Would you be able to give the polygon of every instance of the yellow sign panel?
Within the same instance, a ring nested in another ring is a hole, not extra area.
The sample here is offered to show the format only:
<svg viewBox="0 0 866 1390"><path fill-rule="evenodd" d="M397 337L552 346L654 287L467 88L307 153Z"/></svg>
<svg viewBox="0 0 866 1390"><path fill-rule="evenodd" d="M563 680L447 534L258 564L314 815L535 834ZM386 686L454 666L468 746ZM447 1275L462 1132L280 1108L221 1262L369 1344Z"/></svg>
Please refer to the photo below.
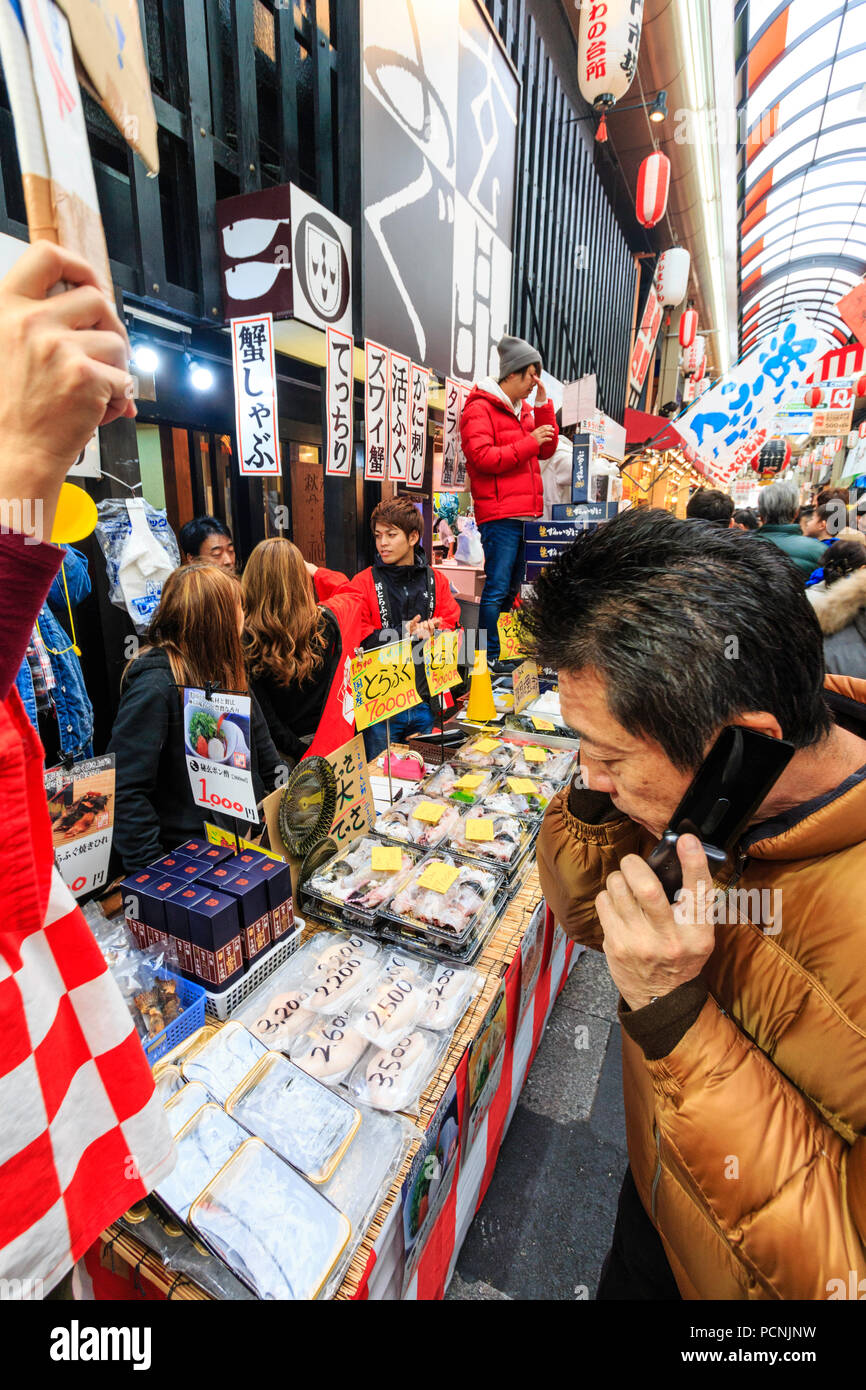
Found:
<svg viewBox="0 0 866 1390"><path fill-rule="evenodd" d="M556 726L552 721L531 715L531 721L534 727L537 731L550 732L555 732Z"/></svg>
<svg viewBox="0 0 866 1390"><path fill-rule="evenodd" d="M392 872L402 869L402 851L399 846L382 846L373 846L371 854L371 870L376 871Z"/></svg>
<svg viewBox="0 0 866 1390"><path fill-rule="evenodd" d="M523 758L528 762L544 763L547 759L547 753L545 749L541 747L531 745L523 748Z"/></svg>
<svg viewBox="0 0 866 1390"><path fill-rule="evenodd" d="M449 891L459 874L459 869L442 862L436 862L429 865L417 880L417 886L443 894Z"/></svg>
<svg viewBox="0 0 866 1390"><path fill-rule="evenodd" d="M536 787L530 778L512 777L507 777L507 783L509 788L514 795L533 795L536 791Z"/></svg>
<svg viewBox="0 0 866 1390"><path fill-rule="evenodd" d="M249 851L262 854L278 862L285 862L281 855L253 842L240 838L238 842L238 846L239 852Z"/></svg>
<svg viewBox="0 0 866 1390"><path fill-rule="evenodd" d="M474 750L484 754L492 752L501 745L501 740L495 738L483 737L477 740L473 746Z"/></svg>
<svg viewBox="0 0 866 1390"><path fill-rule="evenodd" d="M418 705L422 702L416 685L411 643L408 639L362 654L351 662L351 684L353 696L356 726L359 731Z"/></svg>
<svg viewBox="0 0 866 1390"><path fill-rule="evenodd" d="M211 844L219 846L228 846L232 848L237 852L238 848L238 844L237 837L230 831L205 821L204 826L207 839Z"/></svg>
<svg viewBox="0 0 866 1390"><path fill-rule="evenodd" d="M442 805L431 802L422 802L416 809L414 813L414 818L426 823L433 825L438 824L442 817L446 808Z"/></svg>
<svg viewBox="0 0 866 1390"><path fill-rule="evenodd" d="M525 707L538 697L539 693L538 667L534 661L526 660L514 671L512 679L514 695L514 702L513 709L515 714L519 714Z"/></svg>
<svg viewBox="0 0 866 1390"><path fill-rule="evenodd" d="M476 774L465 774L458 779L453 785L457 788L467 790L476 790L484 780L486 775L485 773L480 773Z"/></svg>
<svg viewBox="0 0 866 1390"><path fill-rule="evenodd" d="M492 842L494 838L494 827L492 819L486 818L467 819L466 826L466 841L483 842Z"/></svg>
<svg viewBox="0 0 866 1390"><path fill-rule="evenodd" d="M459 684L461 679L457 666L458 642L458 633L454 631L443 631L424 641L422 649L427 683L431 696L439 695Z"/></svg>
<svg viewBox="0 0 866 1390"><path fill-rule="evenodd" d="M500 660L504 661L517 659L523 654L521 648L519 639L518 626L515 613L511 612L500 613L497 626L500 645Z"/></svg>

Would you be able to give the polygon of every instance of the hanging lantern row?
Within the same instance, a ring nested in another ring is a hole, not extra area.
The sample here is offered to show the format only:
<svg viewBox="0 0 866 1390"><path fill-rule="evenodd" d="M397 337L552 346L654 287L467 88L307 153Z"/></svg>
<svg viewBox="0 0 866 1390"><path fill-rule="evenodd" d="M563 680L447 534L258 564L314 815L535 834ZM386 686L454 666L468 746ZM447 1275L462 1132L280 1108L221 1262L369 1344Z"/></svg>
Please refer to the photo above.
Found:
<svg viewBox="0 0 866 1390"><path fill-rule="evenodd" d="M698 321L698 315L695 309L688 307L681 315L679 326L679 344L684 349L689 349L694 343L697 331Z"/></svg>
<svg viewBox="0 0 866 1390"><path fill-rule="evenodd" d="M641 162L638 176L636 200L636 213L638 221L645 227L650 228L657 224L664 215L667 207L670 182L670 161L666 155L656 150Z"/></svg>
<svg viewBox="0 0 866 1390"><path fill-rule="evenodd" d="M693 376L705 361L706 349L706 343L703 336L697 335L691 345L682 352L682 369L685 376Z"/></svg>
<svg viewBox="0 0 866 1390"><path fill-rule="evenodd" d="M581 94L590 106L602 116L595 139L607 140L606 114L628 91L636 72L641 32L644 0L607 0L602 4L584 4L580 10L578 33L578 78Z"/></svg>

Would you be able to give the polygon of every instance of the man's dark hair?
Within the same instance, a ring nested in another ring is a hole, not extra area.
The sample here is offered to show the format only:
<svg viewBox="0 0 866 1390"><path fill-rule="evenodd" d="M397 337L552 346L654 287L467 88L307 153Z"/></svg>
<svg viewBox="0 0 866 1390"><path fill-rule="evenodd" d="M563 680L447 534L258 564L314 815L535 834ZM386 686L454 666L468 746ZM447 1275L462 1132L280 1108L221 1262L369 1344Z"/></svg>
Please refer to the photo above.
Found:
<svg viewBox="0 0 866 1390"><path fill-rule="evenodd" d="M824 561L824 583L829 586L856 570L866 566L866 545L858 540L836 540L828 549Z"/></svg>
<svg viewBox="0 0 866 1390"><path fill-rule="evenodd" d="M755 530L759 529L759 522L757 513L754 509L748 508L735 510L733 513L733 519L735 523L741 526L745 526L748 530Z"/></svg>
<svg viewBox="0 0 866 1390"><path fill-rule="evenodd" d="M729 527L734 511L734 500L728 495L720 490L701 487L690 498L686 508L687 518L705 520L723 527Z"/></svg>
<svg viewBox="0 0 866 1390"><path fill-rule="evenodd" d="M408 539L414 531L420 538L423 534L423 519L418 509L412 500L406 497L398 496L387 501L381 502L375 507L371 515L371 530L375 533L376 524L390 525L402 530Z"/></svg>
<svg viewBox="0 0 866 1390"><path fill-rule="evenodd" d="M783 736L799 748L810 746L827 734L832 723L823 696L824 659L821 629L803 588L801 575L777 546L745 545L737 532L684 521L660 510L642 508L626 512L579 538L543 572L521 610L521 631L538 663L566 672L595 669L605 682L610 711L625 729L656 741L679 770L693 771L702 761L709 743L724 725L746 711L765 710L777 716Z"/></svg>
<svg viewBox="0 0 866 1390"><path fill-rule="evenodd" d="M202 546L209 535L216 534L223 535L231 541L232 537L230 529L222 522L209 514L194 518L183 526L179 532L178 541L181 553L185 555L198 556Z"/></svg>

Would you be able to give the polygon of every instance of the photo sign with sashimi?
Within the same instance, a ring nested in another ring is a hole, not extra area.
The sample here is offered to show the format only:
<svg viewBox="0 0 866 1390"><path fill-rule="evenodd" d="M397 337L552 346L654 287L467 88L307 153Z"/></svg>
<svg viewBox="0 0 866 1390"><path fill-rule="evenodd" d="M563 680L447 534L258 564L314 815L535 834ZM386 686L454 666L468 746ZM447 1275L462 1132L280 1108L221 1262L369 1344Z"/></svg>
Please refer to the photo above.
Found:
<svg viewBox="0 0 866 1390"><path fill-rule="evenodd" d="M258 815L251 771L251 700L249 696L215 692L208 699L204 690L197 688L184 688L182 692L186 763L195 804L208 812L217 811L247 822L258 823Z"/></svg>
<svg viewBox="0 0 866 1390"><path fill-rule="evenodd" d="M719 383L701 397L684 416L672 423L681 436L715 472L727 470L742 445L771 417L784 399L804 390L812 366L832 345L829 339L806 315L797 313L769 335Z"/></svg>
<svg viewBox="0 0 866 1390"><path fill-rule="evenodd" d="M416 686L411 640L407 639L361 654L352 661L350 678L354 704L356 726L359 731L420 704L421 699Z"/></svg>
<svg viewBox="0 0 866 1390"><path fill-rule="evenodd" d="M109 754L75 764L68 772L62 766L45 771L44 777L56 865L69 890L77 897L106 884L112 839L115 799L115 754Z"/></svg>

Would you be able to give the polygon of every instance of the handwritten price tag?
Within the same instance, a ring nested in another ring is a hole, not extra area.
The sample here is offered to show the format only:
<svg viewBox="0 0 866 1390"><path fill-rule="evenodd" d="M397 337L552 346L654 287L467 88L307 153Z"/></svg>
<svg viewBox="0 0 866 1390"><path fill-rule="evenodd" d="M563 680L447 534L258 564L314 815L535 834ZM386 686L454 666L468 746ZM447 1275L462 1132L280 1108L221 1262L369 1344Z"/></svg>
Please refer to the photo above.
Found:
<svg viewBox="0 0 866 1390"><path fill-rule="evenodd" d="M485 779L486 774L482 773L476 774L465 774L458 779L454 784L456 788L472 791L476 790Z"/></svg>
<svg viewBox="0 0 866 1390"><path fill-rule="evenodd" d="M414 813L414 818L423 822L433 825L437 825L441 819L444 813L446 807L430 802L422 802L416 809Z"/></svg>
<svg viewBox="0 0 866 1390"><path fill-rule="evenodd" d="M458 634L453 631L444 631L425 641L422 648L427 683L431 696L440 694L459 684L461 679L457 666Z"/></svg>
<svg viewBox="0 0 866 1390"><path fill-rule="evenodd" d="M512 679L514 700L513 705L514 713L518 714L539 695L538 667L534 661L526 660L514 671Z"/></svg>
<svg viewBox="0 0 866 1390"><path fill-rule="evenodd" d="M536 793L536 786L530 778L508 777L507 782L509 788L513 794L530 796Z"/></svg>
<svg viewBox="0 0 866 1390"><path fill-rule="evenodd" d="M547 759L547 753L545 749L540 746L529 745L523 748L523 756L525 761L533 763L544 763Z"/></svg>
<svg viewBox="0 0 866 1390"><path fill-rule="evenodd" d="M485 737L477 740L473 746L474 750L484 754L492 752L501 745L501 740L493 738Z"/></svg>
<svg viewBox="0 0 866 1390"><path fill-rule="evenodd" d="M407 640L374 650L354 659L351 664L351 680L356 726L359 731L422 703L417 690L410 641Z"/></svg>
<svg viewBox="0 0 866 1390"><path fill-rule="evenodd" d="M494 838L494 827L492 819L486 818L467 819L466 826L466 841L483 842L492 842Z"/></svg>
<svg viewBox="0 0 866 1390"><path fill-rule="evenodd" d="M371 867L373 871L393 872L402 868L402 850L397 846L383 846L373 846L371 857Z"/></svg>
<svg viewBox="0 0 866 1390"><path fill-rule="evenodd" d="M217 846L228 846L238 850L238 844L237 837L231 832L206 821L205 820L204 825L207 839L210 843Z"/></svg>
<svg viewBox="0 0 866 1390"><path fill-rule="evenodd" d="M509 612L500 614L497 625L500 644L500 660L513 660L518 658L522 655L517 624L513 613Z"/></svg>
<svg viewBox="0 0 866 1390"><path fill-rule="evenodd" d="M556 727L553 722L543 718L531 716L531 721L534 727L537 731L548 732L555 732Z"/></svg>
<svg viewBox="0 0 866 1390"><path fill-rule="evenodd" d="M447 893L459 875L459 869L441 862L435 862L427 867L417 881L418 886L442 894Z"/></svg>

